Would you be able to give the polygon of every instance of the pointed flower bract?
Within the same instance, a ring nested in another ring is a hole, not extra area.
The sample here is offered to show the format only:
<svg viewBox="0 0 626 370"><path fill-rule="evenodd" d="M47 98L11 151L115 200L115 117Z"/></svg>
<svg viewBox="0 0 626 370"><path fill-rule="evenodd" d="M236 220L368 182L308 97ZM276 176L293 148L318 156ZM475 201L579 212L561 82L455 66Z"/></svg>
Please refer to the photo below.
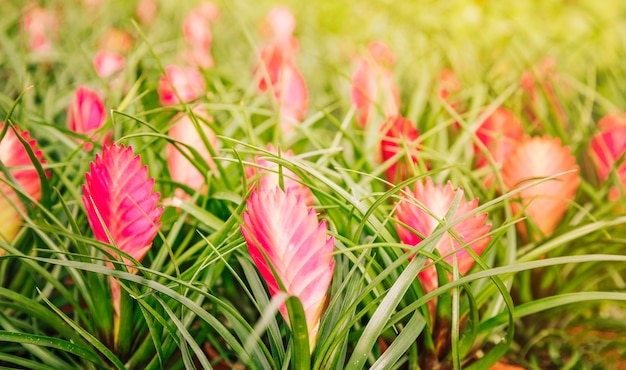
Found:
<svg viewBox="0 0 626 370"><path fill-rule="evenodd" d="M302 303L305 313L311 349L316 341L321 316L328 288L332 278L335 264L333 260L334 237L329 238L325 220L318 224L318 218L313 208L309 209L302 200L291 193L276 188L269 191L262 189L255 190L247 201L247 210L243 214L244 224L241 229L252 258L269 288L270 293L273 297L281 288L272 272L273 268L288 294L298 297ZM289 321L287 307L283 305L280 310L285 319Z"/></svg>
<svg viewBox="0 0 626 370"><path fill-rule="evenodd" d="M30 197L36 201L41 200L41 185L38 173L35 168L11 169L14 167L32 167L33 164L24 146L19 140L17 135L20 135L28 144L41 164L45 163L41 150L38 150L36 140L31 138L28 131L21 131L16 126L15 131L9 126L5 135L0 142L0 161L9 171L11 175L26 193ZM25 211L24 207L15 190L9 184L5 183L6 179L4 173L0 171L0 178L4 180L0 182L0 238L10 242L15 237L19 230L22 222L22 218L15 206L19 207L21 211ZM5 123L0 121L0 132L4 129ZM0 248L0 255L4 254L4 250Z"/></svg>
<svg viewBox="0 0 626 370"><path fill-rule="evenodd" d="M413 191L406 189L397 207L395 217L399 222L396 226L400 239L403 243L413 246L432 234L435 229L445 217L459 191L463 194L463 188L454 190L450 182L443 186L439 184L434 185L431 179L427 178L424 183L416 182ZM492 225L485 225L487 213L475 213L463 220L447 231L438 241L436 249L446 262L452 264L453 260L452 253L456 254L459 272L462 275L467 273L476 261L465 248L470 248L479 256L492 238L488 234ZM438 280L435 265L421 271L418 276L426 293L438 288ZM462 196L451 222L474 211L478 205L478 198L468 202ZM450 230L454 230L453 236Z"/></svg>

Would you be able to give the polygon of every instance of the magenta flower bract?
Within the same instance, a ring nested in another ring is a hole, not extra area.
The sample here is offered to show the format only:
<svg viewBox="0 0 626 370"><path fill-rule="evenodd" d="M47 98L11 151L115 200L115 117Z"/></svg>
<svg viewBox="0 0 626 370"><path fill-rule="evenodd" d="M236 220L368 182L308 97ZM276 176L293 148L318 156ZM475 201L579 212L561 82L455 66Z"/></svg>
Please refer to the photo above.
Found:
<svg viewBox="0 0 626 370"><path fill-rule="evenodd" d="M395 62L395 57L388 47L383 43L379 41L374 41L367 44L368 56L358 56L356 60L357 67L352 76L352 85L351 96L352 102L357 110L357 121L360 127L365 127L378 107L382 109L385 119L399 115L399 108L400 104L398 91L393 82L393 75L391 67Z"/></svg>
<svg viewBox="0 0 626 370"><path fill-rule="evenodd" d="M32 139L27 131L21 131L16 126L15 131L9 126L5 135L0 142L0 162L8 169L10 173L19 185L29 197L36 201L41 201L41 185L38 173L35 168L32 168L33 164L24 146L19 140L17 135L20 135L28 144L40 163L45 163L42 151L37 149L36 139ZM6 241L12 241L20 229L23 219L20 213L15 207L18 207L20 211L24 212L25 208L13 187L4 182L6 179L4 173L0 172L0 177L3 181L0 181L0 237ZM0 121L0 132L4 129L5 123ZM4 249L0 249L0 256L5 253ZM14 167L32 167L28 168L15 169Z"/></svg>
<svg viewBox="0 0 626 370"><path fill-rule="evenodd" d="M463 193L463 188L454 190L450 182L444 186L440 184L434 185L429 177L424 183L416 182L413 191L406 189L398 203L395 217L398 221L396 228L401 241L406 244L413 246L421 242L423 238L430 236L447 214L458 192ZM454 226L443 235L436 245L436 249L448 264L452 264L453 260L452 254L456 254L459 273L463 275L467 273L473 265L475 261L466 248L471 248L478 256L482 253L491 239L488 235L492 225L484 225L488 213L474 213ZM421 271L418 276L426 293L439 287L435 265ZM448 222L452 222L476 209L478 205L478 198L468 202L462 196L455 213Z"/></svg>
<svg viewBox="0 0 626 370"><path fill-rule="evenodd" d="M90 136L104 124L106 120L106 113L103 102L97 93L84 86L77 88L75 93L73 102L67 107L68 125L72 131ZM112 134L108 131L102 139L104 144L107 145L110 143ZM92 150L93 144L85 141L84 146L85 150ZM96 141L99 140L98 135L91 138Z"/></svg>
<svg viewBox="0 0 626 370"><path fill-rule="evenodd" d="M511 208L514 214L524 211L545 237L552 234L574 198L580 182L575 157L571 154L569 146L563 146L559 138L553 139L547 136L541 137L524 137L512 152L502 166L502 177L505 187L509 190L517 189L533 183L538 183L518 193L519 202L511 202ZM523 237L528 239L528 231L524 222L518 222L517 226L518 230ZM541 182L542 178L556 175L570 170L574 171L548 181Z"/></svg>
<svg viewBox="0 0 626 370"><path fill-rule="evenodd" d="M260 156L256 156L255 162L260 168L250 166L245 169L246 178L249 180L253 178L260 172L261 174L258 185L260 188L269 189L273 189L279 186L280 177L278 173L279 167L277 163L264 159ZM310 207L314 204L314 196L311 190L299 181L300 177L288 169L284 167L282 169L284 190L287 192L293 194L297 197L301 197L305 204ZM293 157L293 151L289 150L281 153L281 157ZM278 151L269 143L266 150L278 155Z"/></svg>
<svg viewBox="0 0 626 370"><path fill-rule="evenodd" d="M193 158L190 151L186 148L181 146L179 151L173 144L167 144L167 162L172 180L187 186L195 190L199 190L205 186L205 176L184 156L183 151ZM169 136L174 139L190 146L195 149L202 158L207 162L210 167L214 167L214 162L209 150L206 146L189 116L181 112L171 120L175 122L168 131ZM198 118L198 124L212 147L216 149L218 143L216 135L204 121L211 120L204 108L199 107L194 109L194 113ZM185 199L190 197L181 189L176 189L176 195L178 198Z"/></svg>
<svg viewBox="0 0 626 370"><path fill-rule="evenodd" d="M383 127L387 128L381 143L382 157L384 161L388 161L399 153L407 152L395 161L386 171L387 180L392 183L402 182L411 176L415 175L413 169L417 161L417 153L419 149L417 145L419 134L418 130L411 120L398 116L389 119L389 123Z"/></svg>
<svg viewBox="0 0 626 370"><path fill-rule="evenodd" d="M313 208L309 209L303 201L291 193L276 188L269 191L263 189L255 190L247 201L247 210L243 214L244 223L241 228L253 261L256 265L267 284L271 295L277 294L281 289L272 271L272 267L288 294L300 298L305 312L311 350L316 341L319 324L327 293L333 274L335 264L333 259L334 237L329 238L325 220L318 224L318 218ZM280 309L284 318L289 322L287 309L284 304Z"/></svg>
<svg viewBox="0 0 626 370"><path fill-rule="evenodd" d="M90 164L90 172L86 173L86 182L83 186L84 195L82 199L86 209L89 223L97 240L114 246L140 263L149 250L160 226L159 219L163 211L163 207L157 207L160 195L153 192L154 184L154 178L148 178L148 166L142 166L141 157L135 155L131 147L119 146L114 143L110 146L105 146L101 155L96 153L96 160ZM112 279L111 286L115 311L119 316L119 286L116 281ZM124 263L131 263L125 257ZM111 254L115 255L115 251L109 250ZM107 230L111 237L107 236Z"/></svg>
<svg viewBox="0 0 626 370"><path fill-rule="evenodd" d="M158 91L160 102L163 106L168 106L175 105L180 103L179 98L186 103L196 99L205 93L206 87L204 79L202 75L196 68L190 67L181 67L174 65L168 65L165 69L166 74L161 76L158 87ZM178 96L176 95L175 91L177 92Z"/></svg>
<svg viewBox="0 0 626 370"><path fill-rule="evenodd" d="M590 145L589 154L595 166L596 171L599 178L602 182L606 181L619 160L626 151L626 114L610 114L602 118L598 123L598 125L601 131L592 138ZM623 188L626 188L626 160L619 167L615 169ZM611 187L609 195L609 199L613 201L618 199L620 195L620 190L616 187Z"/></svg>
<svg viewBox="0 0 626 370"><path fill-rule="evenodd" d="M101 50L96 53L93 59L93 64L96 71L99 77L106 79L123 70L125 65L125 58L121 54L111 51Z"/></svg>

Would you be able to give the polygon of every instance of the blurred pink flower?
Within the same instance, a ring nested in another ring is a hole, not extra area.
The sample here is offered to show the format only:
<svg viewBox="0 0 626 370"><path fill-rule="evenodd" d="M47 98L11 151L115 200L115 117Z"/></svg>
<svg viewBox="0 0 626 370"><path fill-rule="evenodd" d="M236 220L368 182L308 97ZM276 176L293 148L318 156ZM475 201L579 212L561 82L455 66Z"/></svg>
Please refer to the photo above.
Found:
<svg viewBox="0 0 626 370"><path fill-rule="evenodd" d="M504 185L510 191L535 183L537 184L520 192L516 197L519 201L511 202L511 209L514 214L518 214L523 211L537 227L543 236L547 237L552 234L566 212L570 203L575 197L580 181L578 174L579 170L576 164L576 158L571 154L569 146L563 146L558 138L553 139L548 136L532 138L526 135L511 153L503 164L501 173ZM517 228L521 235L528 241L528 231L524 222L517 222ZM539 183L543 178L553 176L566 171L573 171L554 179ZM536 234L537 239L541 236Z"/></svg>
<svg viewBox="0 0 626 370"><path fill-rule="evenodd" d="M452 97L461 90L461 83L455 73L451 69L445 68L441 70L437 80L438 97L443 100L447 102L452 108L456 110L458 108L459 102Z"/></svg>
<svg viewBox="0 0 626 370"><path fill-rule="evenodd" d="M441 184L433 185L431 178L426 178L424 183L416 182L413 191L407 188L397 206L395 218L400 222L395 225L401 241L407 245L414 246L433 233L436 227L440 225L441 221L453 222L462 217L468 216L446 232L439 240L435 248L447 263L452 264L455 253L460 275L466 274L473 265L475 261L466 248L471 248L478 256L482 253L492 238L488 234L492 225L485 225L487 213L467 215L475 210L478 205L478 199L466 202L462 188L454 190L449 181L444 188ZM435 266L430 266L420 272L418 276L426 293L436 289L439 285ZM462 194L461 199L452 219L444 220L458 192Z"/></svg>
<svg viewBox="0 0 626 370"><path fill-rule="evenodd" d="M401 157L397 158L393 164L386 170L386 176L388 181L394 184L401 182L412 176L417 174L413 172L417 162L417 154L419 150L418 143L419 132L413 122L400 116L389 118L387 125L383 126L384 133L384 137L381 142L382 158L385 162L396 156L399 153L403 153Z"/></svg>
<svg viewBox="0 0 626 370"><path fill-rule="evenodd" d="M295 40L293 36L296 26L296 21L295 17L289 8L283 5L275 5L268 13L261 25L261 35L265 38L271 40L274 44L279 45L283 48L290 48L297 47L297 44L293 44Z"/></svg>
<svg viewBox="0 0 626 370"><path fill-rule="evenodd" d="M563 82L557 71L557 62L554 58L546 57L530 70L525 70L522 74L520 81L520 87L526 93L527 101L524 107L524 112L530 121L534 122L536 126L541 126L539 119L542 111L549 109L553 112L559 123L562 127L567 127L567 117L561 104L557 97L555 90L555 86L563 86ZM541 101L544 96L546 105Z"/></svg>
<svg viewBox="0 0 626 370"><path fill-rule="evenodd" d="M206 187L205 174L201 173L185 156L184 153L193 158L191 151L185 147L180 145L178 150L174 145L168 142L167 149L167 162L170 173L171 179L176 182L184 185L195 191ZM202 159L213 169L215 165L214 160L190 117L184 113L180 113L171 120L175 122L170 128L168 134L173 139L189 146L196 150ZM213 149L217 151L217 138L214 132L205 122L211 120L205 109L201 107L196 107L194 112L201 130L208 140ZM180 199L187 199L191 197L181 189L176 189L176 196Z"/></svg>
<svg viewBox="0 0 626 370"><path fill-rule="evenodd" d="M473 145L476 160L475 163L475 168L482 168L488 166L491 159L498 168L499 168L515 148L521 139L524 133L522 122L509 110L499 106L495 111L484 120L476 130L476 138L485 146L488 153L483 152L477 144ZM485 187L491 187L495 177L493 173L489 173L485 180Z"/></svg>
<svg viewBox="0 0 626 370"><path fill-rule="evenodd" d="M325 220L318 224L318 218L313 208L309 209L303 201L290 192L285 193L277 187L269 191L263 188L254 191L246 203L248 209L243 214L244 223L241 227L242 233L247 243L251 257L268 286L271 296L276 295L281 289L272 271L273 268L288 294L299 298L304 308L309 336L311 351L314 347L327 292L332 278L335 264L333 260L334 237L329 238ZM280 310L287 323L289 318L286 306L282 305Z"/></svg>
<svg viewBox="0 0 626 370"><path fill-rule="evenodd" d="M133 43L133 39L129 32L116 28L110 27L106 32L99 40L98 45L99 50L109 51L124 55L128 53L132 49Z"/></svg>
<svg viewBox="0 0 626 370"><path fill-rule="evenodd" d="M135 12L137 18L143 25L148 26L152 24L158 13L158 0L139 0L136 7Z"/></svg>
<svg viewBox="0 0 626 370"><path fill-rule="evenodd" d="M163 106L168 106L175 105L180 103L179 99L176 95L176 92L183 102L189 102L196 99L204 94L206 90L204 79L202 75L196 68L190 67L181 67L174 65L168 65L165 69L166 74L161 76L159 83L158 90L160 101Z"/></svg>
<svg viewBox="0 0 626 370"><path fill-rule="evenodd" d="M620 180L622 191L626 188L626 161L623 162L616 168L618 162L626 152L626 114L620 113L618 114L608 114L599 121L598 125L601 131L592 138L590 145L589 154L595 166L596 171L600 181L605 182L609 177L614 168ZM620 190L616 187L611 187L609 194L609 200L614 201L620 197Z"/></svg>
<svg viewBox="0 0 626 370"><path fill-rule="evenodd" d="M191 10L185 18L182 27L184 36L187 43L187 47L183 54L184 59L193 65L203 68L209 68L213 66L213 59L211 55L212 39L212 34L210 26L212 22L216 20L219 14L219 10L215 4L208 2L204 2L199 6Z"/></svg>
<svg viewBox="0 0 626 370"><path fill-rule="evenodd" d="M95 69L98 76L104 79L108 78L117 73L123 70L125 65L126 60L122 55L115 52L108 51L104 50L99 50L96 54L93 59L93 64Z"/></svg>
<svg viewBox="0 0 626 370"><path fill-rule="evenodd" d="M84 194L82 198L87 214L89 223L97 240L115 246L118 250L127 254L138 262L142 260L150 248L160 226L159 219L163 211L163 207L157 207L160 195L153 192L154 186L154 178L148 178L148 167L142 165L140 156L135 156L132 147L118 146L114 143L110 146L105 146L101 155L96 153L96 160L90 164L90 172L86 173L86 182L83 186ZM116 280L111 279L111 288L116 317L120 316L120 287ZM133 265L131 261L123 256L124 263ZM112 255L116 255L115 250L108 250Z"/></svg>
<svg viewBox="0 0 626 370"><path fill-rule="evenodd" d="M67 108L68 122L69 129L78 133L84 134L95 141L99 141L99 135L94 135L95 132L102 127L106 120L106 112L102 101L98 94L86 87L82 86L75 90L74 99ZM110 143L112 135L111 132L107 132L102 139L103 144L107 145ZM88 151L93 150L93 144L90 142L84 142L84 149Z"/></svg>
<svg viewBox="0 0 626 370"><path fill-rule="evenodd" d="M393 74L391 68L395 61L395 56L384 43L377 41L373 41L368 44L368 55L364 56L358 56L356 60L357 67L352 76L352 87L351 94L352 102L355 106L357 110L357 121L361 127L365 127L371 118L375 111L381 109L385 120L399 115L399 96L397 88L393 82Z"/></svg>
<svg viewBox="0 0 626 370"><path fill-rule="evenodd" d="M279 165L272 161L265 159L261 156L256 156L255 162L258 166L250 166L245 168L245 175L248 180L253 180L257 174L261 174L258 184L258 187L265 189L273 189L279 186L280 181L279 174ZM283 185L286 192L292 194L301 199L308 207L312 207L314 200L314 196L311 190L305 185L301 183L301 178L287 168L282 167ZM293 157L293 150L280 153L281 157L288 158ZM267 150L272 153L278 155L278 151L274 148L272 144L268 144Z"/></svg>
<svg viewBox="0 0 626 370"><path fill-rule="evenodd" d="M18 140L18 135L27 142L39 162L44 163L42 151L37 149L37 141L31 138L28 132L15 127L15 131L9 126L6 133L0 142L0 160L24 192L32 199L37 202L41 200L41 185L39 176L23 144ZM6 242L11 242L19 231L23 220L20 212L25 212L25 208L13 187L4 181L8 181L4 173L0 171L0 217L0 238ZM0 121L0 133L5 127L5 123ZM0 256L5 254L4 249L0 248ZM29 167L18 169L15 167Z"/></svg>
<svg viewBox="0 0 626 370"><path fill-rule="evenodd" d="M30 3L22 8L22 19L21 24L23 33L26 38L27 49L36 53L46 53L52 51L52 46L57 36L59 22L56 16L53 12L34 3Z"/></svg>

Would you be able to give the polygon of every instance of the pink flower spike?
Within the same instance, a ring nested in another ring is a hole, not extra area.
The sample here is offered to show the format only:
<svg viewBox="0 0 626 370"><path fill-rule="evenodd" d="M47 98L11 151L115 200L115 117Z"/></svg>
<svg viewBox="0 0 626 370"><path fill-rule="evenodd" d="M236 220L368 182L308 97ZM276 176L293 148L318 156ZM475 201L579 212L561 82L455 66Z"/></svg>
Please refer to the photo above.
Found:
<svg viewBox="0 0 626 370"><path fill-rule="evenodd" d="M139 0L136 7L135 12L137 18L143 25L148 26L152 24L158 13L158 0Z"/></svg>
<svg viewBox="0 0 626 370"><path fill-rule="evenodd" d="M279 85L274 89L275 96L279 103L279 110L281 118L280 123L281 131L285 134L293 131L296 124L302 121L306 114L309 96L306 82L297 66L291 61L287 61L282 67L279 79Z"/></svg>
<svg viewBox="0 0 626 370"><path fill-rule="evenodd" d="M41 164L46 163L43 159L43 153L37 149L37 143L35 139L32 139L27 131L21 131L16 126L15 131L9 126L5 135L0 142L0 162L8 169L10 173L19 185L29 197L36 201L41 201L41 183L37 172L35 168L12 169L15 167L32 167L33 164L25 148L18 138L19 134L28 144ZM5 182L7 180L4 173L0 172L0 214L0 238L9 242L17 235L22 223L22 217L16 206L24 213L25 208L13 187ZM5 127L5 122L0 122L0 133ZM4 249L0 248L0 256L5 253Z"/></svg>
<svg viewBox="0 0 626 370"><path fill-rule="evenodd" d="M123 70L125 65L125 58L121 55L115 52L101 50L94 56L93 63L95 69L98 76L104 79L108 78L117 73Z"/></svg>
<svg viewBox="0 0 626 370"><path fill-rule="evenodd" d="M102 100L97 93L83 86L77 89L74 96L74 101L68 106L67 113L69 122L68 123L69 129L75 132L92 136L94 132L101 128L106 120L106 114ZM111 133L107 133L103 139L104 144L110 143ZM85 150L90 151L93 147L92 143L87 142L83 145ZM92 138L97 141L98 137L97 135Z"/></svg>
<svg viewBox="0 0 626 370"><path fill-rule="evenodd" d="M58 26L59 22L54 13L34 3L30 3L22 8L22 19L21 24L23 33L26 38L27 48L34 53L46 53L50 52L57 35Z"/></svg>
<svg viewBox="0 0 626 370"><path fill-rule="evenodd" d="M298 297L302 303L305 313L311 350L315 347L321 317L327 293L333 274L335 264L333 260L334 238L329 238L325 220L318 224L318 219L314 209L308 209L304 202L291 193L276 188L269 191L263 189L255 190L247 201L247 211L243 213L242 233L247 243L251 257L268 286L271 296L276 295L280 290L279 285L272 271L273 268L285 289L287 294ZM280 309L285 320L289 322L288 312L284 304Z"/></svg>
<svg viewBox="0 0 626 370"><path fill-rule="evenodd" d="M259 168L255 167L247 167L245 171L246 177L249 180L253 179L259 171L261 174L258 186L264 189L273 189L279 186L280 179L278 174L279 168L278 163L264 159L260 156L256 156L255 161ZM299 177L289 169L282 167L283 185L286 192L293 194L301 199L308 207L312 207L314 202L314 196L311 190L306 185L302 184ZM285 152L281 152L281 157L289 158L293 156L293 151L289 150ZM278 151L269 143L266 149L270 152L278 155Z"/></svg>
<svg viewBox="0 0 626 370"><path fill-rule="evenodd" d="M148 167L141 164L141 157L135 155L131 147L119 146L114 143L110 146L105 146L101 155L97 153L95 161L90 164L90 172L86 173L86 182L83 186L84 194L82 198L87 214L89 223L97 240L114 246L140 263L149 250L160 226L159 219L163 211L163 207L157 207L160 195L153 192L154 186L154 178L148 178ZM112 283L112 293L115 298L113 302L116 314L119 318L119 290L119 285ZM115 255L115 250L108 250L111 254ZM128 259L124 258L124 263L131 263ZM107 237L107 231L112 238Z"/></svg>
<svg viewBox="0 0 626 370"><path fill-rule="evenodd" d="M399 115L399 98L397 89L393 83L393 74L390 66L395 62L395 57L391 52L386 45L381 42L373 42L368 45L369 55L357 57L357 66L352 76L352 85L351 96L352 102L357 110L357 121L360 127L364 128L372 117L378 106L382 109L385 119Z"/></svg>
<svg viewBox="0 0 626 370"><path fill-rule="evenodd" d="M395 217L399 222L396 226L400 239L403 243L413 246L422 241L422 237L429 237L447 214L458 192L463 193L463 188L454 190L450 182L444 186L440 184L434 185L429 177L424 183L416 182L413 191L407 189L398 203ZM452 227L455 236L451 235L450 230L446 231L437 244L436 249L448 264L453 264L453 258L452 254L456 254L459 272L462 276L467 273L473 265L475 261L466 248L471 248L478 256L482 253L491 239L488 235L492 225L484 225L488 214L484 213L480 214L474 213ZM439 286L435 265L421 271L418 276L425 292L430 292ZM448 222L452 222L474 211L478 205L478 198L468 202L462 196L455 213ZM401 224L408 225L408 229Z"/></svg>
<svg viewBox="0 0 626 370"><path fill-rule="evenodd" d="M264 21L261 25L261 33L265 38L269 39L278 44L285 46L291 45L293 39L293 35L296 27L296 21L295 17L289 8L283 5L275 5L268 13Z"/></svg>
<svg viewBox="0 0 626 370"><path fill-rule="evenodd" d="M413 169L417 161L417 153L419 149L417 145L419 133L413 122L403 117L398 116L389 119L389 123L384 126L385 131L384 138L381 143L382 157L385 162L393 158L399 153L406 153L395 161L386 171L387 180L392 183L401 182L414 175Z"/></svg>
<svg viewBox="0 0 626 370"><path fill-rule="evenodd" d="M550 236L553 232L569 207L569 204L575 197L580 181L576 159L570 152L570 147L562 145L560 139L553 139L547 136L541 137L524 137L502 166L502 180L508 190L514 190L534 183L538 184L521 191L518 195L520 202L511 202L511 208L514 214L518 214L524 209L525 213L545 237ZM518 222L517 229L524 238L528 240L528 231L524 222ZM542 178L553 176L566 171L573 171L554 179L542 182Z"/></svg>
<svg viewBox="0 0 626 370"><path fill-rule="evenodd" d="M626 151L626 115L622 114L610 114L604 117L599 121L598 125L601 131L592 138L590 145L589 154L595 166L598 177L603 182L607 180L619 160ZM622 187L626 189L626 160L616 169ZM621 194L617 187L611 187L609 195L609 199L613 201L617 200Z"/></svg>
<svg viewBox="0 0 626 370"><path fill-rule="evenodd" d="M196 99L206 92L206 88L203 76L198 70L192 67L185 68L174 65L170 65L165 68L166 74L161 76L159 83L158 90L160 101L163 106L172 106L180 103L175 91L183 102L189 102Z"/></svg>
<svg viewBox="0 0 626 370"><path fill-rule="evenodd" d="M205 185L205 174L201 173L184 155L183 152L193 157L190 151L182 145L179 150L170 142L167 146L167 162L171 177L173 181L180 183L194 190L202 189ZM211 168L214 168L215 164L210 153L189 116L181 112L172 119L174 123L170 128L168 134L172 138L195 149ZM215 151L218 143L215 133L207 125L205 121L211 120L204 108L198 107L193 110L201 129L211 145ZM190 197L181 189L176 189L176 196L181 199L189 199Z"/></svg>
<svg viewBox="0 0 626 370"><path fill-rule="evenodd" d="M492 114L485 118L476 131L476 137L486 148L488 154L484 153L480 147L476 144L473 145L476 160L475 163L475 168L482 168L488 166L492 159L495 165L500 167L514 149L521 139L524 133L522 122L509 110L499 106ZM495 177L493 173L490 173L485 180L485 187L491 187Z"/></svg>

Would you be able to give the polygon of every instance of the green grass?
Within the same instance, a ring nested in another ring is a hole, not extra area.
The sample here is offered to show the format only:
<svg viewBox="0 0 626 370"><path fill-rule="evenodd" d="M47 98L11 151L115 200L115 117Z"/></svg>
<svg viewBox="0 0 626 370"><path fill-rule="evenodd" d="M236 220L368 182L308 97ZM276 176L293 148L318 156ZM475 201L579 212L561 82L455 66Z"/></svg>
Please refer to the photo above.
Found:
<svg viewBox="0 0 626 370"><path fill-rule="evenodd" d="M0 258L0 366L24 368L159 368L342 369L487 368L499 360L531 368L614 368L625 361L626 273L626 201L608 202L609 187L619 183L616 175L601 185L586 151L599 119L610 111L625 110L626 5L619 0L483 1L346 1L286 2L297 18L298 63L309 89L309 109L301 125L287 136L277 130L279 119L269 95L258 93L252 71L262 44L258 25L274 2L219 2L220 18L212 25L214 68L202 71L208 89L196 103L208 110L220 144L214 152L215 170L196 152L189 155L192 163L207 174L207 194L187 188L193 200L165 210L159 234L135 275L118 263L113 270L105 265L107 245L94 239L81 198L85 175L100 146L86 153L68 128L66 109L77 86L87 85L103 95L115 141L133 146L154 179L162 200L175 195L165 151L171 117L189 106L161 107L156 90L163 66L176 62L184 43L180 23L194 4L163 1L151 27L133 22L134 2L112 1L90 11L79 2L43 1L60 19L53 51L43 56L28 52L19 26L23 1L0 1L0 117L36 137L47 162L39 171L44 184L42 200L23 210L24 225L13 241L0 240L7 253ZM239 228L250 191L243 171L258 154L294 172L315 193L315 208L335 238L335 271L315 348L310 353L300 302L281 295L272 298L251 259ZM485 170L474 170L474 132L482 112L503 105L521 118L526 134L560 137L576 157L582 183L573 202L552 236L525 243L514 224L530 221L513 217L508 206L515 196L483 185ZM393 187L384 180L385 165L375 161L379 132L360 129L349 97L354 58L372 40L383 40L395 54L394 81L399 88L401 114L414 122L420 133L419 175ZM428 176L463 188L468 199L480 198L478 213L488 212L491 242L467 276L442 261L434 245L457 221L444 222L417 247L400 244L393 214L403 188ZM101 37L111 25L129 32L134 41L118 86L113 88L96 74L91 63ZM529 99L519 85L521 73L538 65L547 56L556 59L554 92L562 107L566 123L559 123L559 114L543 89L538 91L537 127L523 111ZM455 96L465 109L458 113L437 96L437 77L443 68L453 69L463 87ZM108 277L121 281L123 314L116 344ZM435 259L442 286L425 295L417 276L428 259ZM265 150L270 141L284 152L291 148L296 157L278 156ZM293 333L277 310L286 301L290 309ZM437 321L433 321L426 302L437 297Z"/></svg>

